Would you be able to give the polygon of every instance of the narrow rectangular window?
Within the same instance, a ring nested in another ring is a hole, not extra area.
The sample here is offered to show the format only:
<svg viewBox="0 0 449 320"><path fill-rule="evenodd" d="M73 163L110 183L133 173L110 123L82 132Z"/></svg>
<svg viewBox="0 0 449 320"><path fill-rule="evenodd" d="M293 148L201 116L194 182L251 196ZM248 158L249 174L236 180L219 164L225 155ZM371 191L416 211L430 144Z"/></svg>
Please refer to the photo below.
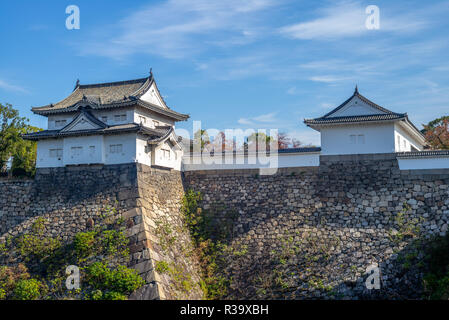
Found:
<svg viewBox="0 0 449 320"><path fill-rule="evenodd" d="M102 122L107 123L108 117L106 116L102 116L101 118Z"/></svg>
<svg viewBox="0 0 449 320"><path fill-rule="evenodd" d="M122 122L126 121L127 117L126 114L118 114L120 115L115 115L114 118L115 122Z"/></svg>
<svg viewBox="0 0 449 320"><path fill-rule="evenodd" d="M110 145L110 153L122 153L123 149L123 145L121 144L116 144L114 145Z"/></svg>
<svg viewBox="0 0 449 320"><path fill-rule="evenodd" d="M365 137L362 133L362 135L358 135L358 144L365 144Z"/></svg>
<svg viewBox="0 0 449 320"><path fill-rule="evenodd" d="M78 156L82 155L83 147L71 147L71 152L72 156Z"/></svg>
<svg viewBox="0 0 449 320"><path fill-rule="evenodd" d="M356 135L350 135L350 144L356 144Z"/></svg>
<svg viewBox="0 0 449 320"><path fill-rule="evenodd" d="M55 127L64 127L66 124L66 120L56 120L55 123Z"/></svg>

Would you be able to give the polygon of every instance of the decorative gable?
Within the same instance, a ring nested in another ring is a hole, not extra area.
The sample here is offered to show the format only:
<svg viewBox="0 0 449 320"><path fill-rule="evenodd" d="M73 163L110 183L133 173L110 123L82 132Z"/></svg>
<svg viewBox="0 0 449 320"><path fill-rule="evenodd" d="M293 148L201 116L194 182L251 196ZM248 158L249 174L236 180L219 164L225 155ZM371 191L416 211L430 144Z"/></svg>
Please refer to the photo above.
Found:
<svg viewBox="0 0 449 320"><path fill-rule="evenodd" d="M332 113L327 115L326 117L337 117L358 116L367 115L384 114L388 114L384 110L380 110L376 108L364 101L358 96L353 96L347 103L338 110L336 110Z"/></svg>
<svg viewBox="0 0 449 320"><path fill-rule="evenodd" d="M156 85L155 81L153 81L151 85L147 91L139 98L144 101L163 108L167 108L167 107Z"/></svg>
<svg viewBox="0 0 449 320"><path fill-rule="evenodd" d="M86 110L82 110L79 114L74 120L61 130L61 132L78 131L90 130L101 129L105 128L108 126L106 124L102 122Z"/></svg>

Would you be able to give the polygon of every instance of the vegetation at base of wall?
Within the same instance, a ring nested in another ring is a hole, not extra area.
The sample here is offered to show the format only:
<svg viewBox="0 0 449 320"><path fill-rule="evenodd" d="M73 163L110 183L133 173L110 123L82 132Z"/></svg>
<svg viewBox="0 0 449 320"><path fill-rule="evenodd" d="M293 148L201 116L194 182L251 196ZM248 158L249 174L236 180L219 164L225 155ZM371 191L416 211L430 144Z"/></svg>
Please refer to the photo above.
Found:
<svg viewBox="0 0 449 320"><path fill-rule="evenodd" d="M444 236L439 236L432 240L428 246L426 251L427 253L425 258L426 260L427 272L424 277L425 298L429 299L448 300L449 298L449 232Z"/></svg>
<svg viewBox="0 0 449 320"><path fill-rule="evenodd" d="M144 280L138 275L137 271L126 267L126 263L129 258L128 241L124 233L125 227L122 219L115 219L116 213L116 208L108 208L104 213L100 214L96 225L87 231L77 233L71 243L65 244L59 238L49 236L45 225L47 220L40 218L36 219L28 232L14 238L10 238L0 244L0 261L5 265L0 267L0 299L25 300L50 299L125 300L133 292L145 284ZM67 290L66 285L66 269L70 264L78 267L80 271L80 289Z"/></svg>
<svg viewBox="0 0 449 320"><path fill-rule="evenodd" d="M195 246L197 255L199 259L203 277L199 285L203 292L205 297L209 299L217 299L222 298L227 295L232 278L224 272L227 264L227 258L234 247L228 245L232 237L232 232L233 224L236 215L231 211L219 225L213 223L211 217L211 213L201 209L198 205L202 199L201 193L189 190L184 194L181 210ZM214 210L224 212L225 207L219 207ZM237 252L241 256L247 253L243 250Z"/></svg>

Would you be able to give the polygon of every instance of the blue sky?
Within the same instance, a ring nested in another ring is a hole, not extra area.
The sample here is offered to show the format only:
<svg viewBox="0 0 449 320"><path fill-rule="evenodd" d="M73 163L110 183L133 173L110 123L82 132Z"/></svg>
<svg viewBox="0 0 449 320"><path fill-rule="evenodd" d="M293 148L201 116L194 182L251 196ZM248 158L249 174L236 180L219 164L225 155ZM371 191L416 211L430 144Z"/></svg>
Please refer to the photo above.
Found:
<svg viewBox="0 0 449 320"><path fill-rule="evenodd" d="M168 105L177 111L190 114L192 119L177 126L192 130L191 120L201 120L203 128L267 128L277 128L307 143L319 144L319 134L302 123L303 119L322 115L348 98L357 84L361 93L375 102L396 112L406 112L417 126L449 112L449 1L294 1L284 0L214 1L210 0L126 1L18 1L0 2L0 37L2 44L0 55L0 102L12 104L35 125L46 128L45 118L32 114L29 108L59 101L72 91L79 77L81 84L125 80L147 76L151 66ZM66 30L66 7L72 4L80 7L80 30ZM377 5L380 10L380 30L368 30L365 26L367 5Z"/></svg>

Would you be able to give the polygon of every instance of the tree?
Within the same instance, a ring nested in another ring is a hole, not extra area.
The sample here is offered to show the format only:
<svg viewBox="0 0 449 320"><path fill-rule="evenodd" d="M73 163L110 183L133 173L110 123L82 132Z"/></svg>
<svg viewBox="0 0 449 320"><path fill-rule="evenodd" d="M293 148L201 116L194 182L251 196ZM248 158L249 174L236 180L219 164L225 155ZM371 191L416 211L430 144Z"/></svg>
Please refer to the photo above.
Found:
<svg viewBox="0 0 449 320"><path fill-rule="evenodd" d="M440 118L439 118L429 122L427 125L423 125L424 129L422 131L427 141L432 149L445 149L445 150L449 149L449 116L445 116Z"/></svg>
<svg viewBox="0 0 449 320"><path fill-rule="evenodd" d="M205 131L207 130L199 130L195 133L194 134L194 139L192 143L193 143L192 147L194 148L194 152L196 148L193 147L194 146L198 146L200 142L200 149L201 151L205 149L206 146L210 144L210 139L208 133Z"/></svg>
<svg viewBox="0 0 449 320"><path fill-rule="evenodd" d="M34 171L36 155L36 143L22 139L22 134L34 132L41 130L41 129L28 125L28 119L19 116L19 112L10 104L0 105L0 171L5 169L7 161L13 156L13 162L12 167L18 170L22 169L24 172L31 173Z"/></svg>
<svg viewBox="0 0 449 320"><path fill-rule="evenodd" d="M288 149L290 144L291 144L292 140L286 133L282 132L281 131L278 135L278 149Z"/></svg>

